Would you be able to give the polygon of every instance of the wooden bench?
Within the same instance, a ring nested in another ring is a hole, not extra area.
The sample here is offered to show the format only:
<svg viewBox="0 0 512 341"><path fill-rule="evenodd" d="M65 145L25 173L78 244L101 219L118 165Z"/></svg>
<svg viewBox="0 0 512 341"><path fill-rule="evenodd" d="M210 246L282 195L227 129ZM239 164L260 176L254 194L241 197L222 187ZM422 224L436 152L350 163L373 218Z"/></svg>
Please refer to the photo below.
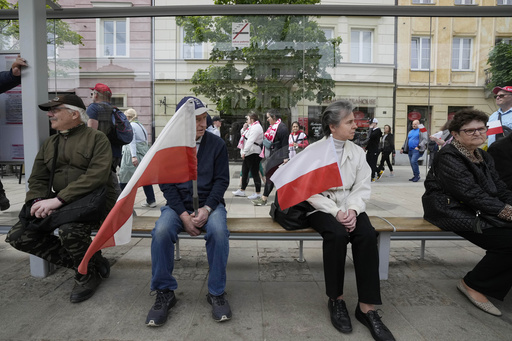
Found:
<svg viewBox="0 0 512 341"><path fill-rule="evenodd" d="M442 230L420 217L394 217L384 218L371 215L370 219L375 230L379 232L378 242L379 256L379 274L381 280L388 280L390 248L390 240L421 240L420 258L424 258L426 240L461 240L461 237L451 232L447 232ZM269 217L267 218L228 218L228 227L230 231L230 239L235 240L294 240L299 241L299 256L297 261L304 262L303 242L310 240L322 240L321 236L313 229L308 229L292 231L287 231ZM157 217L135 217L132 232L132 237L150 237ZM201 237L192 237L185 233L180 233L180 239L201 238ZM176 260L180 259L179 239L176 245Z"/></svg>

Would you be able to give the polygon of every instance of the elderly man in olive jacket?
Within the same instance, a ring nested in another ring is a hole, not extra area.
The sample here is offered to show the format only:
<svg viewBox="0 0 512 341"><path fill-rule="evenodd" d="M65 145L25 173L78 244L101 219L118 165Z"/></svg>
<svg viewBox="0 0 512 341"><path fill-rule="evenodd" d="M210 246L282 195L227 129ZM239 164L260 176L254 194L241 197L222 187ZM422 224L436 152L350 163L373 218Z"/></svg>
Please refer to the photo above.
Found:
<svg viewBox="0 0 512 341"><path fill-rule="evenodd" d="M107 187L108 194L115 192L110 176L112 154L109 140L103 133L86 126L87 118L83 101L76 95L69 94L57 97L46 103L39 105L41 110L47 111L51 125L58 133L49 137L43 144L36 157L31 175L28 181L29 187L26 197L25 217L47 218L63 206L74 202L99 188ZM19 250L33 254L59 266L77 269L91 242L91 230L99 228L102 216L98 216L97 220L65 223L58 226L50 225L48 230L35 229L19 222L9 231L6 241ZM109 262L98 251L89 263L87 275L81 275L76 271L75 284L69 300L74 303L86 300L94 294L102 279L108 277L110 270ZM111 208L116 203L107 201L106 208ZM58 237L52 232L58 228Z"/></svg>

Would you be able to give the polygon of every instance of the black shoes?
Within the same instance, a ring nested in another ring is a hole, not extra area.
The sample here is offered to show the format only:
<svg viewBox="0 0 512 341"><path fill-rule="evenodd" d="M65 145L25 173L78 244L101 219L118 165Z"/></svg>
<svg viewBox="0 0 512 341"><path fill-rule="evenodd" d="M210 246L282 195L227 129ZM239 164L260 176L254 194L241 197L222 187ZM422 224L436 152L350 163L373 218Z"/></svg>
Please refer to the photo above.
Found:
<svg viewBox="0 0 512 341"><path fill-rule="evenodd" d="M95 266L101 278L104 279L108 278L110 274L110 264L108 260L109 259L107 259L101 255L101 251L98 251L93 257L94 266Z"/></svg>
<svg viewBox="0 0 512 341"><path fill-rule="evenodd" d="M330 313L331 322L336 329L343 333L349 333L352 331L352 327L350 318L344 300L340 299L334 301L330 299L328 301L328 309Z"/></svg>
<svg viewBox="0 0 512 341"><path fill-rule="evenodd" d="M163 325L167 321L169 310L175 305L177 301L173 290L156 290L156 299L154 304L150 310L148 314L145 322L147 326L157 327Z"/></svg>
<svg viewBox="0 0 512 341"><path fill-rule="evenodd" d="M358 303L356 308L355 313L357 320L367 327L370 331L373 338L377 341L395 341L394 337L390 331L384 324L381 320L381 318L377 312L378 311L371 310L364 314L361 310Z"/></svg>
<svg viewBox="0 0 512 341"><path fill-rule="evenodd" d="M220 322L226 321L232 318L232 313L228 302L225 298L225 293L219 296L215 296L208 293L207 298L208 303L212 305L212 316L215 321Z"/></svg>
<svg viewBox="0 0 512 341"><path fill-rule="evenodd" d="M94 269L88 269L88 273L86 275L82 275L78 273L75 276L75 285L71 292L70 299L71 303L78 303L86 300L93 296L97 288L101 282L101 278L98 272Z"/></svg>
<svg viewBox="0 0 512 341"><path fill-rule="evenodd" d="M6 196L5 197L5 193L1 193L0 196L0 211L3 211L9 209L10 205L10 203Z"/></svg>

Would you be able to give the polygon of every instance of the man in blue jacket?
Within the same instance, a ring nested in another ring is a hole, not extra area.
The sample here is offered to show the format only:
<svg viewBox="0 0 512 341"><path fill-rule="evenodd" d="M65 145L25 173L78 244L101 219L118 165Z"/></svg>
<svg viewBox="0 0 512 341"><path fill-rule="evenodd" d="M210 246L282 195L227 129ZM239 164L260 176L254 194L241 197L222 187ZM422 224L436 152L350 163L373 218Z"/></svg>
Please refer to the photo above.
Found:
<svg viewBox="0 0 512 341"><path fill-rule="evenodd" d="M5 92L18 85L21 84L21 66L27 66L25 59L23 59L19 54L16 59L12 65L10 70L6 71L0 72L0 94ZM5 194L4 190L3 185L0 180L0 210L2 211L6 210L10 207L10 203Z"/></svg>
<svg viewBox="0 0 512 341"><path fill-rule="evenodd" d="M185 97L177 104L177 110L188 100L192 98L195 104L196 126L197 174L197 183L199 202L199 209L195 213L193 206L193 188L192 181L178 184L162 184L160 187L167 201L166 205L161 208L161 216L157 221L152 232L152 242L151 247L152 269L151 290L156 292L156 301L147 316L146 322L147 326L162 326L167 320L169 310L176 304L176 298L174 292L177 288L177 280L173 277L174 259L174 244L177 240L180 232L184 231L193 237L205 232L206 248L209 267L207 302L212 305L212 315L214 320L218 322L229 320L232 316L230 307L225 297L226 275L226 269L229 251L229 232L227 228L227 214L223 197L229 185L229 168L227 148L222 139L207 131L207 109L201 101L194 97Z"/></svg>

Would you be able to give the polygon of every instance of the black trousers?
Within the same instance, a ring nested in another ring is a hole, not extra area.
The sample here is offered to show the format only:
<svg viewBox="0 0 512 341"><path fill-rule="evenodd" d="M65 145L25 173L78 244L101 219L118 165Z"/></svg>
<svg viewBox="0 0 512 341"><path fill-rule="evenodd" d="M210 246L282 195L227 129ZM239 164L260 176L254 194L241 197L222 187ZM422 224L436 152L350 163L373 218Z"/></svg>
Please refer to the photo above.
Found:
<svg viewBox="0 0 512 341"><path fill-rule="evenodd" d="M464 278L465 283L471 288L483 294L497 299L503 301L505 297L512 287L512 229L502 228L491 228L484 229L482 234L478 234L471 231L465 232L455 232L459 235L476 245L486 250L486 254L474 268L472 271L468 272Z"/></svg>
<svg viewBox="0 0 512 341"><path fill-rule="evenodd" d="M333 215L322 212L315 212L308 217L308 221L313 228L323 236L323 259L326 293L329 298L335 299L344 293L344 287L345 267L347 248L348 242L352 243L352 253L353 257L358 295L359 302L378 305L382 304L380 295L379 262L377 244L377 233L371 224L367 214L363 212L357 218L356 228L349 234L344 226L336 220Z"/></svg>
<svg viewBox="0 0 512 341"><path fill-rule="evenodd" d="M5 195L5 193L2 182L0 180L0 195Z"/></svg>
<svg viewBox="0 0 512 341"><path fill-rule="evenodd" d="M393 172L393 168L390 156L392 152L384 152L383 150L382 154L380 164L378 168L378 171L384 171L384 162L386 162L390 172Z"/></svg>
<svg viewBox="0 0 512 341"><path fill-rule="evenodd" d="M261 190L261 180L259 170L259 166L261 159L258 154L251 154L245 157L242 166L242 180L241 189L245 191L249 181L249 172L251 173L254 181L255 187L255 192L259 193Z"/></svg>
<svg viewBox="0 0 512 341"><path fill-rule="evenodd" d="M380 153L378 150L367 150L366 159L370 167L372 172L371 177L372 179L375 178L377 173L378 173L377 166L378 157Z"/></svg>

